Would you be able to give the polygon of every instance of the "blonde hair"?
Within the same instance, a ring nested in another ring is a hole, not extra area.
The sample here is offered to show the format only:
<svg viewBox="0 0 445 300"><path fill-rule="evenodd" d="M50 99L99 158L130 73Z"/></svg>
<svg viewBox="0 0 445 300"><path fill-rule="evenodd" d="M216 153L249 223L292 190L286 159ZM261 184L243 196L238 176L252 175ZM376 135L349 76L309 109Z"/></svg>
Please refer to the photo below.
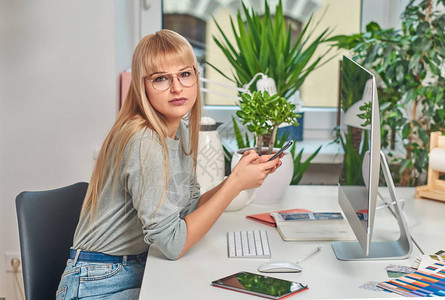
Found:
<svg viewBox="0 0 445 300"><path fill-rule="evenodd" d="M133 137L142 130L151 129L157 134L162 145L165 167L165 185L158 208L165 196L169 180L169 160L166 142L168 132L166 118L152 106L145 92L144 78L150 74L160 71L162 64L168 63L189 66L198 71L197 61L190 43L183 37L177 33L164 29L153 34L147 35L140 41L133 54L131 72L131 82L127 96L113 126L105 140L96 162L82 208L82 215L90 209L92 217L96 210L100 196L108 176L113 175L114 187L116 182L118 171L121 165L123 153L127 145ZM199 84L197 82L197 98L193 107L187 116L189 131L189 146L187 150L183 148L184 154L193 156L193 177L196 177L196 169L197 153L201 114L201 101Z"/></svg>

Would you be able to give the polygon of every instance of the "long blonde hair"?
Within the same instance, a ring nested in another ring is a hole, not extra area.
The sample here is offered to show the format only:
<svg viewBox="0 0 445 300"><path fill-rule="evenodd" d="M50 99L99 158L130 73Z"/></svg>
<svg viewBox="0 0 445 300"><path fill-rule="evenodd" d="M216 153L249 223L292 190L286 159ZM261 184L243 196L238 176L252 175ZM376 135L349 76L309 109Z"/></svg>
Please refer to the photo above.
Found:
<svg viewBox="0 0 445 300"><path fill-rule="evenodd" d="M124 151L131 138L141 131L148 128L154 131L158 136L163 148L163 155L166 166L165 179L165 188L158 207L165 195L169 180L169 160L166 139L168 133L166 118L152 106L145 92L144 77L158 71L163 63L169 63L193 67L198 70L197 61L190 43L182 36L172 31L164 29L153 34L147 35L140 41L133 54L131 73L131 82L127 96L113 126L105 140L96 162L82 208L82 214L91 211L91 217L95 213L101 193L108 177L113 175L114 187L116 182L119 168L121 164ZM189 146L187 150L183 148L184 154L193 156L193 177L196 177L196 169L197 153L201 114L201 95L199 85L197 82L197 98L193 107L187 116L189 131Z"/></svg>

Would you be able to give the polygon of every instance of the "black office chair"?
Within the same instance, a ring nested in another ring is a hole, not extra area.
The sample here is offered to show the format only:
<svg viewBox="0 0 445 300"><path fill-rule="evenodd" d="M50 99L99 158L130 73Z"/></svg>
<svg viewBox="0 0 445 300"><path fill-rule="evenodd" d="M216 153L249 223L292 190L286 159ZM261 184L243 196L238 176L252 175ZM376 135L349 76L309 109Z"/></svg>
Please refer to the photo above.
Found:
<svg viewBox="0 0 445 300"><path fill-rule="evenodd" d="M16 197L16 203L24 284L25 295L27 300L55 299L55 294L69 255L69 250L72 245L73 236L77 225L82 204L89 183L81 182L65 187L47 191L23 192Z"/></svg>

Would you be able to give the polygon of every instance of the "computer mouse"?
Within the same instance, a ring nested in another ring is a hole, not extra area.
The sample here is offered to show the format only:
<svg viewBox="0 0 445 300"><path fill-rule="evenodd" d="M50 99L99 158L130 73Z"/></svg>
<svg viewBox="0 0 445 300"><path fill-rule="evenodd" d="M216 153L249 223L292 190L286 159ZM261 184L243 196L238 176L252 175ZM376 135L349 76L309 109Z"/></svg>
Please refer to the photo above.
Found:
<svg viewBox="0 0 445 300"><path fill-rule="evenodd" d="M283 261L269 261L271 262L264 263L259 266L258 269L259 272L268 273L295 273L300 272L302 271L302 267L297 264L289 262Z"/></svg>

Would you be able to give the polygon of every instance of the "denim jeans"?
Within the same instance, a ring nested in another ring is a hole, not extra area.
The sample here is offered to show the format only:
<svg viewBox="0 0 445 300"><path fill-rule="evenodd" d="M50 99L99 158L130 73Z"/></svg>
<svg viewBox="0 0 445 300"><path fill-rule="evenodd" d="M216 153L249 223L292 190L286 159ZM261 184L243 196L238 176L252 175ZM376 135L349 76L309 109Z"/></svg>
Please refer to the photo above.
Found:
<svg viewBox="0 0 445 300"><path fill-rule="evenodd" d="M145 262L132 261L121 263L102 263L79 261L75 262L71 259L68 259L67 264L61 279L56 295L56 300L85 299L91 300L96 299L125 299L127 300L138 299L144 271L145 267Z"/></svg>

